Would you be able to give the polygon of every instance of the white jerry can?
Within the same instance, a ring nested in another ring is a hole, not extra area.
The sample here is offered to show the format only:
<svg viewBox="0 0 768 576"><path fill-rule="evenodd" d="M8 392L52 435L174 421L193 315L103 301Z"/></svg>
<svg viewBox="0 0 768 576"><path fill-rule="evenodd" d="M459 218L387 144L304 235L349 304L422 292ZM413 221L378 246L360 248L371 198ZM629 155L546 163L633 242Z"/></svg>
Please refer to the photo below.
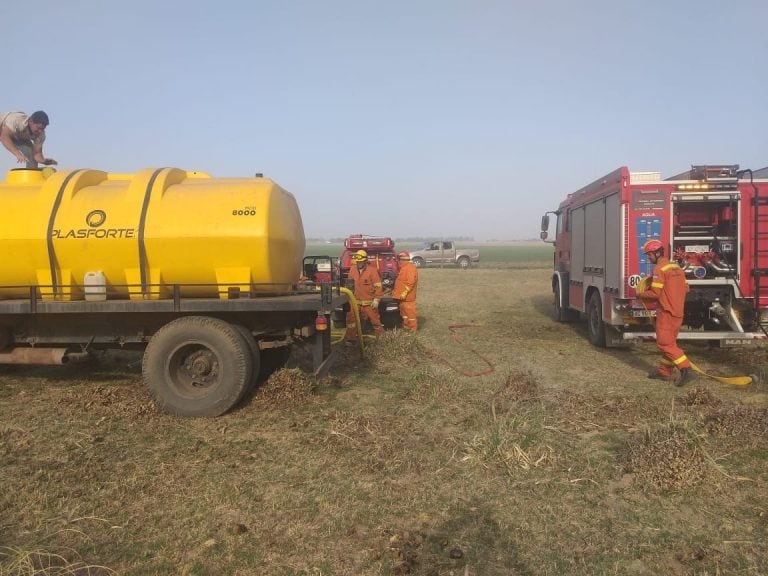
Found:
<svg viewBox="0 0 768 576"><path fill-rule="evenodd" d="M84 274L84 284L85 300L90 301L97 301L106 300L107 296L106 287L106 279L104 273L100 271L89 271Z"/></svg>

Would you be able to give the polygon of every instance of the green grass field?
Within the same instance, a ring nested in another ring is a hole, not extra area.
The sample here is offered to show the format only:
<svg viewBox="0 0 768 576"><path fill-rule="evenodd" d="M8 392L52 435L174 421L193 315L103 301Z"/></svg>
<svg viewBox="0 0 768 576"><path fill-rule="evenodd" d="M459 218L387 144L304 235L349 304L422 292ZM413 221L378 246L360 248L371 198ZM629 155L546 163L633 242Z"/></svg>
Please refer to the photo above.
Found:
<svg viewBox="0 0 768 576"><path fill-rule="evenodd" d="M530 242L520 243L498 244L483 244L475 243L459 244L459 248L477 248L480 252L480 267L494 267L498 265L507 266L517 266L534 264L551 265L553 248L550 244ZM343 250L343 245L339 243L323 244L308 244L305 251L305 255L310 256L325 255L333 257L339 257ZM413 250L419 247L420 243L409 243L405 242L396 244L396 250Z"/></svg>

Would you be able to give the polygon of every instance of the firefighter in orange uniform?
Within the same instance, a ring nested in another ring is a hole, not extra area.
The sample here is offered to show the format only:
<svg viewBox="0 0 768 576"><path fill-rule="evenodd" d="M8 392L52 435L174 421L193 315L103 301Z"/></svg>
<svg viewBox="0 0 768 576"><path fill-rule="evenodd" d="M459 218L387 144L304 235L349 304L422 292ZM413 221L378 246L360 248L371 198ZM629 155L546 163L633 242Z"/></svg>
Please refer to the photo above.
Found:
<svg viewBox="0 0 768 576"><path fill-rule="evenodd" d="M659 240L651 239L644 244L642 250L654 265L652 281L649 288L638 295L642 299L657 301L655 329L657 345L663 355L662 361L657 369L649 374L649 378L667 380L672 380L674 366L679 369L680 375L674 384L681 386L695 378L690 362L684 352L677 344L676 340L682 324L686 294L689 290L684 271L676 264L665 257L663 244Z"/></svg>
<svg viewBox="0 0 768 576"><path fill-rule="evenodd" d="M399 309L404 328L413 332L417 330L418 325L417 321L416 298L418 279L418 271L415 265L411 261L409 252L403 251L398 254L399 265L400 267L394 286L392 293L393 297L399 302Z"/></svg>
<svg viewBox="0 0 768 576"><path fill-rule="evenodd" d="M349 276L354 282L354 295L358 302L361 319L367 318L373 327L376 338L382 336L384 332L378 308L380 299L383 294L382 282L377 267L368 265L368 258L366 250L359 250L351 256L353 265L350 269ZM353 342L357 340L357 334L354 313L351 309L347 314L347 326L344 338L346 342Z"/></svg>

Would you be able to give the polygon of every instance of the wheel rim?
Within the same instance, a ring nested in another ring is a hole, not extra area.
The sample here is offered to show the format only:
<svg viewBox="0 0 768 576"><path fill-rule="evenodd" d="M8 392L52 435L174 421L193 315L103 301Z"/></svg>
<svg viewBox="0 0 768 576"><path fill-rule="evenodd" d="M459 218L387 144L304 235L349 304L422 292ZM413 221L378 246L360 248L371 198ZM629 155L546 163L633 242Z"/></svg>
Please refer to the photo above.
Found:
<svg viewBox="0 0 768 576"><path fill-rule="evenodd" d="M187 398L198 398L206 395L218 385L221 376L219 359L213 350L199 343L188 343L177 347L169 356L166 369L168 381L176 393Z"/></svg>

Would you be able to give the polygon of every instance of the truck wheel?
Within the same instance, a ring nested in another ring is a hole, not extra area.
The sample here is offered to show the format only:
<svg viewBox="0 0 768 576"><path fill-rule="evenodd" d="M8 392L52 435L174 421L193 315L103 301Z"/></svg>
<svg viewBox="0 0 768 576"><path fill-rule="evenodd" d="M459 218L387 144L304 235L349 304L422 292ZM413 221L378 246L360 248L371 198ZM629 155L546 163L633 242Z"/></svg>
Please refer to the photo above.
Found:
<svg viewBox="0 0 768 576"><path fill-rule="evenodd" d="M145 351L142 363L143 377L155 402L161 410L173 414L185 416L219 416L234 406L242 396L252 381L254 357L248 343L239 330L223 320L201 316L190 316L177 319L167 324L155 333Z"/></svg>
<svg viewBox="0 0 768 576"><path fill-rule="evenodd" d="M422 258L418 257L414 257L412 261L415 267L418 268L422 268L425 266L425 262Z"/></svg>
<svg viewBox="0 0 768 576"><path fill-rule="evenodd" d="M602 304L599 292L593 292L588 302L587 315L588 339L594 345L600 347L606 347L606 342L605 324L602 318Z"/></svg>
<svg viewBox="0 0 768 576"><path fill-rule="evenodd" d="M564 299L562 292L562 287L559 280L553 280L553 287L554 305L555 313L555 319L559 322L572 322L578 319L578 313L566 307L562 307L562 303Z"/></svg>
<svg viewBox="0 0 768 576"><path fill-rule="evenodd" d="M246 328L245 326L233 324L232 326L239 331L241 335L247 344L251 354L253 363L252 372L252 377L250 383L243 392L244 397L257 381L259 375L261 363L261 352L257 343L251 331Z"/></svg>
<svg viewBox="0 0 768 576"><path fill-rule="evenodd" d="M465 256L463 256L458 259L457 263L460 269L465 269L469 268L471 263L469 258Z"/></svg>
<svg viewBox="0 0 768 576"><path fill-rule="evenodd" d="M562 301L561 287L559 281L553 281L553 291L554 301L555 317L558 322L566 322L565 311L561 303Z"/></svg>

